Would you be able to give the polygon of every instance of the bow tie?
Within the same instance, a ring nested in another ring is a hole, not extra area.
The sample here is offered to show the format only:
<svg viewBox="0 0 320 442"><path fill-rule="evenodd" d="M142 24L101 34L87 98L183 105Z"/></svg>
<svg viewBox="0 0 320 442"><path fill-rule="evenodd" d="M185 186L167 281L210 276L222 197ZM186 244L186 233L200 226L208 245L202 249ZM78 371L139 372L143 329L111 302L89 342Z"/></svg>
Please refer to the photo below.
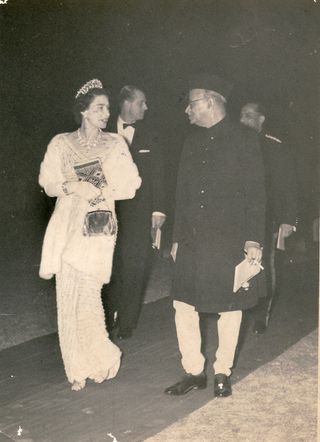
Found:
<svg viewBox="0 0 320 442"><path fill-rule="evenodd" d="M131 127L135 128L135 123L123 123L123 129L126 129L127 127Z"/></svg>

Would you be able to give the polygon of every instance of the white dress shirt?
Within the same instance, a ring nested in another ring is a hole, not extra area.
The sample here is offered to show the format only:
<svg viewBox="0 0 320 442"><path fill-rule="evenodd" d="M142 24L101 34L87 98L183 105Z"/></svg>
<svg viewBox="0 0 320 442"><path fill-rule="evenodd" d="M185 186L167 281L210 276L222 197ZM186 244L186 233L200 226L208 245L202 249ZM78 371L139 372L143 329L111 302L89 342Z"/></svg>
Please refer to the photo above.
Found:
<svg viewBox="0 0 320 442"><path fill-rule="evenodd" d="M123 125L125 123L120 116L118 116L117 125L117 133L123 136L128 144L130 146L132 143L133 138L135 130L135 128L131 126L127 126L124 130Z"/></svg>
<svg viewBox="0 0 320 442"><path fill-rule="evenodd" d="M124 130L123 125L125 123L127 123L121 118L120 114L118 117L117 124L117 133L123 136L129 146L132 144L133 137L135 132L135 128L131 126L127 126ZM165 213L159 212L153 212L152 215L158 216L162 216L166 217Z"/></svg>

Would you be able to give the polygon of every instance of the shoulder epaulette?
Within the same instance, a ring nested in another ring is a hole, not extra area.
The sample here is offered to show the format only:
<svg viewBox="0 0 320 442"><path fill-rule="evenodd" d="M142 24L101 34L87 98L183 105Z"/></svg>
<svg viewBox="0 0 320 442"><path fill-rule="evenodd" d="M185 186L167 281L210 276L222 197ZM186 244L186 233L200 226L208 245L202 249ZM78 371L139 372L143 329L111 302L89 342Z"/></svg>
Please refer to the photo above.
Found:
<svg viewBox="0 0 320 442"><path fill-rule="evenodd" d="M277 143L281 143L283 142L279 139L275 137L268 134L265 134L265 137L274 141L279 142Z"/></svg>

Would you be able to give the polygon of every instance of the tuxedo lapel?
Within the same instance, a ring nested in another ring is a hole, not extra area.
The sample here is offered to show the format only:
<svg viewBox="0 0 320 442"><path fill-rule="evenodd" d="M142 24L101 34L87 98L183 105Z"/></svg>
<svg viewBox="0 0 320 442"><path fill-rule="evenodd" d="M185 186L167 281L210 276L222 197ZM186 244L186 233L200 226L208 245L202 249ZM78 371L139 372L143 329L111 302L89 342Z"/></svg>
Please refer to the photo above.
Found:
<svg viewBox="0 0 320 442"><path fill-rule="evenodd" d="M130 148L130 149L132 152L136 152L137 148L138 148L141 141L141 129L138 123L135 129L132 141Z"/></svg>
<svg viewBox="0 0 320 442"><path fill-rule="evenodd" d="M136 125L131 145L129 146L128 146L131 153L133 157L136 157L136 155L143 144L144 140L143 139L143 133L142 126L139 121L138 123L137 121ZM107 132L118 133L117 123L118 121L118 114L114 115L112 115L109 119L106 130Z"/></svg>

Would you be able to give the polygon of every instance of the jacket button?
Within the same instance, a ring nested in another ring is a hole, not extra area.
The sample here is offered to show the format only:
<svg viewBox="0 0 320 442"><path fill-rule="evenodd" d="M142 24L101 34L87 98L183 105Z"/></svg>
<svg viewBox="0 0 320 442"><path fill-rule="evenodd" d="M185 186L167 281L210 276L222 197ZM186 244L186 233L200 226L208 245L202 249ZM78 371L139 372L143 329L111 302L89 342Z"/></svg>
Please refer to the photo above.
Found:
<svg viewBox="0 0 320 442"><path fill-rule="evenodd" d="M202 194L206 193L204 192L206 191L202 189L200 192Z"/></svg>
<svg viewBox="0 0 320 442"><path fill-rule="evenodd" d="M205 207L202 203L200 206L201 210L202 209Z"/></svg>
<svg viewBox="0 0 320 442"><path fill-rule="evenodd" d="M204 160L203 159L202 164L206 164L206 161Z"/></svg>

